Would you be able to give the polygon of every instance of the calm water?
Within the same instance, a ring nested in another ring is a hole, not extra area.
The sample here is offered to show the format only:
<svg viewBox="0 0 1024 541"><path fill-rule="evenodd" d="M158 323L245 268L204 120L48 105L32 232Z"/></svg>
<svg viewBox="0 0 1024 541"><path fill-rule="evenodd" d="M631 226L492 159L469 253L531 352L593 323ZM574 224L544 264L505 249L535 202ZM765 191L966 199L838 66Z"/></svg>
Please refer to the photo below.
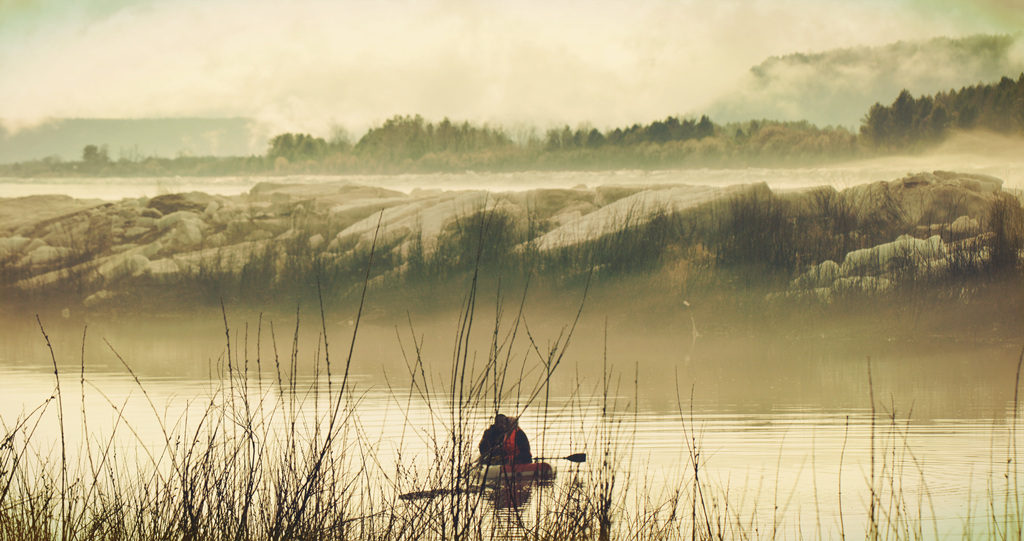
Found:
<svg viewBox="0 0 1024 541"><path fill-rule="evenodd" d="M610 322L606 350L603 321L584 319L548 389L529 402L543 374L528 348L514 349L508 380L502 410L522 414L521 424L531 437L535 455L558 457L586 451L593 459L579 469L595 468L606 446L616 458L622 500L636 506L635 495L646 494L657 500L676 490L692 491L691 446L699 452L700 476L708 485L706 497L729 502L729 509L766 532L774 525L793 536L861 535L867 524L873 454L877 486L899 494L910 511L919 513L923 536L960 537L970 516L976 534L986 530L994 498L1000 515L1013 420L1014 380L1020 345L930 340L909 344L859 337L793 340L779 337L693 338L684 325L651 331ZM166 318L154 321L92 321L54 318L42 321L54 349L60 374L69 441L80 441L83 394L91 439L104 442L116 421L135 427L134 433L119 432L121 446L164 446L157 419L180 421L187 410L202 411L219 387L226 364L224 323L217 319ZM414 326L430 384L426 394L410 391L411 378L401 350L412 351L411 333L382 324L364 326L357 341L351 379L361 444L370 446L385 471L399 460L425 468L430 466L432 438L443 436L450 406L448 383L456 321L440 317ZM6 321L0 345L0 416L7 427L54 395L55 381L49 351L33 315ZM263 319L237 317L229 322L235 369L247 373L248 396L255 402L281 396L272 342L276 342L286 388L295 318ZM326 364L318 324L300 324L295 376L299 408L309 418L322 418L328 405ZM352 329L348 319L327 322L335 391ZM54 407L48 407L34 440L40 449L51 449L57 434ZM484 401L465 412L470 431L480 433L494 409ZM561 327L541 324L530 329L540 347L556 341ZM479 328L473 338L478 360L487 358L490 330ZM113 352L117 351L142 382L147 398ZM875 393L877 415L872 429L870 393ZM565 478L574 466L556 461ZM84 351L85 382L80 381Z"/></svg>

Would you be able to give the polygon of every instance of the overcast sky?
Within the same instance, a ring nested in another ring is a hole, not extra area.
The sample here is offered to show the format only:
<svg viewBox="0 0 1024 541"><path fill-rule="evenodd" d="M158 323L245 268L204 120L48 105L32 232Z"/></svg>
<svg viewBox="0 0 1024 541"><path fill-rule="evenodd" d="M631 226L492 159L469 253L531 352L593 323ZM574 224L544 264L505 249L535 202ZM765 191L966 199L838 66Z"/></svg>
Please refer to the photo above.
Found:
<svg viewBox="0 0 1024 541"><path fill-rule="evenodd" d="M9 125L31 125L47 118L72 117L132 118L149 117L251 117L277 130L299 130L325 134L331 125L342 125L355 134L396 114L421 114L427 118L545 127L589 122L599 128L644 122L674 114L697 114L734 85L750 67L773 55L976 33L1010 33L1024 30L1024 0L586 0L421 0L417 1L319 0L0 0L0 117Z"/></svg>

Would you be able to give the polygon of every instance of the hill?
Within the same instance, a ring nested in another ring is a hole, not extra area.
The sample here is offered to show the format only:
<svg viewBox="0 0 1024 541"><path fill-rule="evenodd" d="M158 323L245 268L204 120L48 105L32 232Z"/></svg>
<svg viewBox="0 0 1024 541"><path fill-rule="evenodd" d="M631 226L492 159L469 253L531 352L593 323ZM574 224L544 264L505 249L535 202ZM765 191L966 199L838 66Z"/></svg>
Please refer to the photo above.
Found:
<svg viewBox="0 0 1024 541"><path fill-rule="evenodd" d="M903 41L879 47L859 47L814 53L797 53L768 59L751 69L735 91L714 103L707 111L716 121L741 121L758 118L792 121L805 120L818 125L840 125L850 127L857 125L868 108L876 102L886 103L905 89L914 94L932 94L943 90L971 85L1024 71L1024 39L1021 35L1007 36L975 35L957 39L942 37L924 41Z"/></svg>

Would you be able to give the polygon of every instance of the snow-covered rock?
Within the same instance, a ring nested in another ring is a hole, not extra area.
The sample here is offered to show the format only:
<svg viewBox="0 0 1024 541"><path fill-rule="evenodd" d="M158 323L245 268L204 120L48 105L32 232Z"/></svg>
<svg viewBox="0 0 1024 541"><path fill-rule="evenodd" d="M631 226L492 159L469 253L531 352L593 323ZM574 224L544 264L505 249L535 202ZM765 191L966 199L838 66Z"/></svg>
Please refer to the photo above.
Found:
<svg viewBox="0 0 1024 541"><path fill-rule="evenodd" d="M791 287L795 289L807 289L830 288L837 278L841 276L839 264L831 260L827 260L818 265L813 266L800 276L793 282Z"/></svg>
<svg viewBox="0 0 1024 541"><path fill-rule="evenodd" d="M34 195L25 197L9 198L0 197L0 231L8 230L15 236L29 236L36 224L49 221L102 205L103 201L77 199L64 195Z"/></svg>
<svg viewBox="0 0 1024 541"><path fill-rule="evenodd" d="M44 245L33 250L28 254L23 262L24 265L35 266L46 265L59 262L67 257L71 252L70 248Z"/></svg>
<svg viewBox="0 0 1024 541"><path fill-rule="evenodd" d="M117 245L111 247L111 251L115 254L120 254L134 250L139 248L139 244L129 243Z"/></svg>
<svg viewBox="0 0 1024 541"><path fill-rule="evenodd" d="M22 253L30 253L40 247L48 245L46 242L39 238L34 238L27 245L22 248Z"/></svg>
<svg viewBox="0 0 1024 541"><path fill-rule="evenodd" d="M123 233L126 238L133 239L139 237L148 233L151 229L148 227L135 226L128 229Z"/></svg>
<svg viewBox="0 0 1024 541"><path fill-rule="evenodd" d="M916 266L945 256L945 248L940 236L934 236L924 240L905 235L892 242L883 244L873 247L849 252L846 256L840 270L843 277L875 275L893 270L895 266L900 265Z"/></svg>
<svg viewBox="0 0 1024 541"><path fill-rule="evenodd" d="M952 237L960 239L977 235L980 231L980 226L977 219L965 215L955 219L949 228Z"/></svg>
<svg viewBox="0 0 1024 541"><path fill-rule="evenodd" d="M83 302L84 306L91 307L98 305L115 297L115 293L108 290L101 290L86 297Z"/></svg>
<svg viewBox="0 0 1024 541"><path fill-rule="evenodd" d="M887 219L901 218L911 225L918 225L953 221L957 217L965 215L977 220L982 219L995 195L1001 191L1002 180L990 176L937 171L911 174L901 179L871 183L852 187L841 193L860 217L866 217L875 213Z"/></svg>
<svg viewBox="0 0 1024 541"><path fill-rule="evenodd" d="M157 282L166 283L176 280L180 274L180 269L177 263L172 259L167 258L149 262L139 273L150 277Z"/></svg>
<svg viewBox="0 0 1024 541"><path fill-rule="evenodd" d="M401 275L402 259L417 250L429 257L451 234L476 231L466 218L494 213L504 231L525 242L527 231L537 237L517 249L551 250L592 241L628 227L642 226L661 215L707 208L720 213L730 208L718 203L738 196L775 197L786 207L813 212L818 191L770 191L766 184L682 185L674 173L658 174L649 184L615 185L620 173L610 173L582 184L577 181L560 185L574 188L537 188L529 173L509 176L508 192L488 192L459 186L457 191L419 188L406 193L344 181L325 183L322 179L259 184L248 194L232 197L197 194L174 194L109 203L82 202L63 197L0 199L0 255L8 265L21 266L11 276L27 276L16 287L47 287L75 277L77 287L117 290L108 284L140 275L167 282L200 268L234 274L247 262L287 243L304 242L318 257L342 259L369 247L380 223L378 249L391 251L397 268L383 271L389 276ZM944 271L947 265L977 264L976 259L989 257L980 226L990 203L1003 190L998 178L937 171L837 191L827 186L825 196L850 206L871 227L872 220L896 219L898 227L916 234L845 255L842 261L827 261L809 268L793 282L787 294L828 298L838 290L881 291L909 273L923 277ZM880 232L857 230L849 235L854 242L875 236ZM533 189L515 191L532 182ZM77 262L68 269L70 255Z"/></svg>
<svg viewBox="0 0 1024 541"><path fill-rule="evenodd" d="M173 259L181 271L193 271L203 267L214 269L219 272L232 273L238 273L247 262L262 256L271 245L268 240L247 242L216 248L211 248L173 255Z"/></svg>
<svg viewBox="0 0 1024 541"><path fill-rule="evenodd" d="M255 229L246 235L245 238L246 242L256 242L269 240L274 238L274 234L272 232L262 229Z"/></svg>
<svg viewBox="0 0 1024 541"><path fill-rule="evenodd" d="M196 221L183 221L178 224L170 238L170 240L176 244L176 248L180 250L190 249L199 246L203 240L203 236L200 223Z"/></svg>
<svg viewBox="0 0 1024 541"><path fill-rule="evenodd" d="M297 238L300 234L299 230L292 228L277 236L275 240L282 241L289 241Z"/></svg>
<svg viewBox="0 0 1024 541"><path fill-rule="evenodd" d="M161 231L165 231L182 222L196 222L201 219L199 214L191 211L177 211L162 217L156 221L156 227Z"/></svg>
<svg viewBox="0 0 1024 541"><path fill-rule="evenodd" d="M124 266L132 275L137 274L143 271L148 265L150 261L147 257L139 253L133 254L125 261Z"/></svg>
<svg viewBox="0 0 1024 541"><path fill-rule="evenodd" d="M833 285L833 289L838 292L861 292L876 293L885 292L891 290L893 286L892 281L885 277L869 276L854 276L850 277L843 277L836 280Z"/></svg>
<svg viewBox="0 0 1024 541"><path fill-rule="evenodd" d="M140 253L136 249L134 251L109 257L107 260L97 267L96 271L108 283L122 277L136 275L146 268L150 262L148 258Z"/></svg>
<svg viewBox="0 0 1024 541"><path fill-rule="evenodd" d="M223 246L227 244L227 236L223 232L219 232L212 235L206 237L204 244L210 247L219 247Z"/></svg>
<svg viewBox="0 0 1024 541"><path fill-rule="evenodd" d="M605 235L619 231L627 227L635 227L645 224L658 214L678 212L721 199L745 193L768 192L767 185L738 185L727 187L692 186L656 187L627 196L587 214L581 214L578 218L567 220L559 226L534 240L537 249L544 251L595 240Z"/></svg>
<svg viewBox="0 0 1024 541"><path fill-rule="evenodd" d="M432 254L437 245L438 239L445 227L458 217L468 216L474 213L493 209L497 202L492 194L482 191L464 193L446 194L439 197L416 201L384 209L382 214L374 214L346 228L336 235L337 243L333 243L334 247L348 242L352 245L369 246L377 229L378 219L381 227L378 236L378 244L396 244L414 231L419 233L424 254Z"/></svg>
<svg viewBox="0 0 1024 541"><path fill-rule="evenodd" d="M145 256L152 259L164 249L164 244L160 240L141 246L133 253L137 253Z"/></svg>
<svg viewBox="0 0 1024 541"><path fill-rule="evenodd" d="M29 245L31 240L25 237L17 236L14 237L0 238L0 257L21 252L22 249Z"/></svg>

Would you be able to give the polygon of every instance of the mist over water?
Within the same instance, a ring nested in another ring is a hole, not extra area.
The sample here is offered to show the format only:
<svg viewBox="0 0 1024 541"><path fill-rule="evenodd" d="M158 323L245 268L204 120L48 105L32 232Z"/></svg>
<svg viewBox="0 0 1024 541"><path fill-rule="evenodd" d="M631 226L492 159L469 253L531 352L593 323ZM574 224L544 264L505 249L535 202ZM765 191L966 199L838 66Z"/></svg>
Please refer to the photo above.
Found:
<svg viewBox="0 0 1024 541"><path fill-rule="evenodd" d="M884 158L819 167L801 168L689 169L671 170L565 171L533 171L506 173L442 173L386 175L300 175L280 177L252 177L242 176L208 177L112 178L39 178L21 179L0 177L0 197L19 197L44 194L68 195L75 198L115 201L125 198L152 197L163 194L195 191L228 196L248 193L257 183L310 184L344 181L355 184L386 188L407 193L417 190L452 190L523 191L537 189L564 189L582 186L594 187L602 185L649 186L663 184L682 184L719 186L764 183L773 190L788 190L830 185L838 190L881 180L890 180L921 171L946 170L993 176L1002 180L1004 190L1024 189L1024 160L1017 151L1017 141L997 136L989 137L973 135L955 138L932 153L917 156Z"/></svg>

